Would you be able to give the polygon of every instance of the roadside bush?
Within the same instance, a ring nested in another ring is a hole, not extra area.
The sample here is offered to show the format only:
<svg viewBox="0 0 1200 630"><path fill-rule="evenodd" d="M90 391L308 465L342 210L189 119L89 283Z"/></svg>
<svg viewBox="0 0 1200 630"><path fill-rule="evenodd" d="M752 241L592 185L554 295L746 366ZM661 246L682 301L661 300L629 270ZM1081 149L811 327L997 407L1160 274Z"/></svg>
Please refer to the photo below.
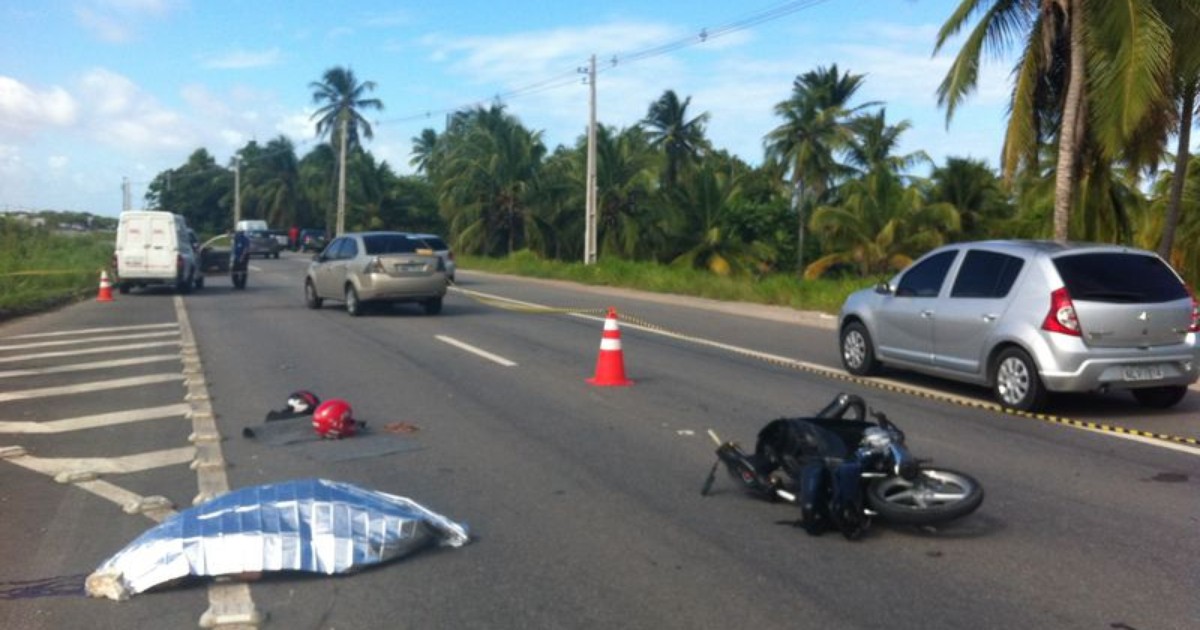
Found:
<svg viewBox="0 0 1200 630"><path fill-rule="evenodd" d="M0 320L43 309L97 292L100 271L106 269L110 263L116 234L110 232L54 232L47 228L31 226L10 217L0 217Z"/></svg>

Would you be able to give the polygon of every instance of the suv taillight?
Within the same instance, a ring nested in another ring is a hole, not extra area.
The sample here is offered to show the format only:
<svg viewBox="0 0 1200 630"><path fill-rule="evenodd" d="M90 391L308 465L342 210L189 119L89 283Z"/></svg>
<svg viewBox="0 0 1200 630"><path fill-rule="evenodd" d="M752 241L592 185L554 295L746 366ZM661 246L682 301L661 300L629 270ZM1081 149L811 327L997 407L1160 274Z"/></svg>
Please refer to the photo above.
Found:
<svg viewBox="0 0 1200 630"><path fill-rule="evenodd" d="M1191 299L1191 318L1188 330L1190 332L1200 332L1200 304L1191 288L1188 286L1188 292Z"/></svg>
<svg viewBox="0 0 1200 630"><path fill-rule="evenodd" d="M1073 304L1066 288L1062 287L1052 292L1050 309L1043 322L1042 329L1048 331L1074 336L1081 336L1081 330Z"/></svg>

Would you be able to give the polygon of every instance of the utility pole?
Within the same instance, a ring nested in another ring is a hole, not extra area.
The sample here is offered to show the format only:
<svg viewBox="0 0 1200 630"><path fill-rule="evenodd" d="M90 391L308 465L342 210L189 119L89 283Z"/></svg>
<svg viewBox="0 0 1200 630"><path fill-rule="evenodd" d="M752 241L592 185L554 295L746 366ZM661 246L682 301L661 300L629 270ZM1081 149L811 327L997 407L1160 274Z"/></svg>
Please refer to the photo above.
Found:
<svg viewBox="0 0 1200 630"><path fill-rule="evenodd" d="M347 126L348 112L343 112L342 115L340 129L340 151L337 208L337 215L336 236L340 236L344 233L345 210L346 151L347 143Z"/></svg>
<svg viewBox="0 0 1200 630"><path fill-rule="evenodd" d="M237 224L241 219L240 176L240 157L235 155L234 162L235 185L234 196L234 228L236 229Z"/></svg>
<svg viewBox="0 0 1200 630"><path fill-rule="evenodd" d="M587 134L587 154L585 204L585 244L584 261L585 265L595 264L597 259L597 213L596 148L596 62L594 53L590 58L587 82L589 86L589 120Z"/></svg>
<svg viewBox="0 0 1200 630"><path fill-rule="evenodd" d="M131 198L130 185L128 177L122 177L122 212L131 211Z"/></svg>

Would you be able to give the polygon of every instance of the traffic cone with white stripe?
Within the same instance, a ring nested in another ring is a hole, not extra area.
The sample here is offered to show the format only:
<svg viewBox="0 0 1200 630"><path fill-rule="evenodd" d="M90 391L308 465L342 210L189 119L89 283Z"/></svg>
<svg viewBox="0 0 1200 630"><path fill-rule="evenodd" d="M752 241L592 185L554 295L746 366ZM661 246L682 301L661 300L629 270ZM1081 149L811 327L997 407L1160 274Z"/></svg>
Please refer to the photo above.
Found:
<svg viewBox="0 0 1200 630"><path fill-rule="evenodd" d="M610 307L606 318L594 377L587 379L588 383L599 386L631 386L634 382L626 378L620 335L615 308Z"/></svg>
<svg viewBox="0 0 1200 630"><path fill-rule="evenodd" d="M102 302L108 302L113 300L111 285L105 270L102 270L100 280L97 301Z"/></svg>

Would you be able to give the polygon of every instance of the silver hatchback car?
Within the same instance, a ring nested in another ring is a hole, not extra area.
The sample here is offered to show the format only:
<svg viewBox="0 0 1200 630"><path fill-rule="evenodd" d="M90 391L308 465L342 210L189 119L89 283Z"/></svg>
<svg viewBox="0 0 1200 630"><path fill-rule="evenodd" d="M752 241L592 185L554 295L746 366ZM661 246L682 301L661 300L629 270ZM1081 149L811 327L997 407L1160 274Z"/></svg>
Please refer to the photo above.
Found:
<svg viewBox="0 0 1200 630"><path fill-rule="evenodd" d="M989 241L960 243L932 250L885 284L849 295L839 315L840 353L844 367L854 375L869 375L886 365L991 387L999 404L1019 410L1034 410L1044 405L1047 393L1128 390L1143 407L1167 408L1181 401L1198 377L1200 309L1193 294L1168 264L1152 252L1113 245L1035 241Z"/></svg>
<svg viewBox="0 0 1200 630"><path fill-rule="evenodd" d="M315 255L306 274L305 285L306 304L313 309L320 308L325 299L342 300L349 315L359 316L370 303L420 302L429 315L440 313L447 288L447 276L444 261L424 243L403 232L374 232L346 233L330 242L321 253Z"/></svg>

